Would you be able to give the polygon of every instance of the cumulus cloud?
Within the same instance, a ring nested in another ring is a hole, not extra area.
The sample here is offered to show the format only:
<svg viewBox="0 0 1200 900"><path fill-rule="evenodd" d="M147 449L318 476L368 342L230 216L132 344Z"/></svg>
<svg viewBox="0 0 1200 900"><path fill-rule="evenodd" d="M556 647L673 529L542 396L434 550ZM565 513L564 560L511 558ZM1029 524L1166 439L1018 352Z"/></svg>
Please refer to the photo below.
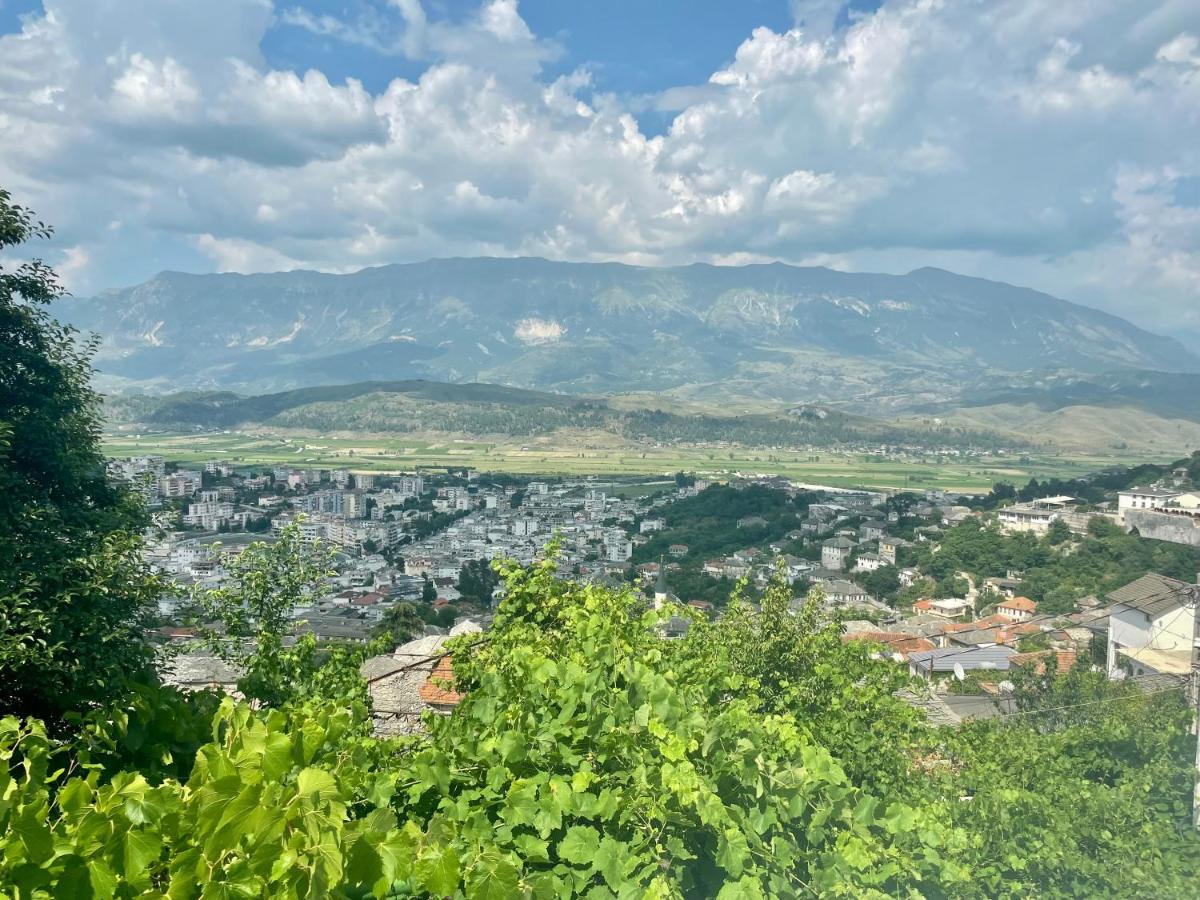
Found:
<svg viewBox="0 0 1200 900"><path fill-rule="evenodd" d="M1200 6L1178 0L1131 3L1087 0L888 0L872 13L847 16L840 1L796 0L794 30L761 29L731 39L729 61L701 85L673 85L656 98L625 98L597 91L586 68L553 78L545 68L564 48L531 32L515 0L488 0L460 22L435 19L418 0L390 0L368 18L348 22L261 0L216 0L203 8L182 0L45 0L45 11L0 40L0 180L60 227L61 248L72 248L72 282L97 288L150 275L143 248L158 248L153 259L193 253L196 266L244 271L302 266L334 270L433 256L534 254L566 259L612 259L645 264L782 259L864 269L938 265L1036 286L1108 307L1153 327L1200 326L1197 208L1179 199L1178 186L1200 174ZM260 41L278 22L424 62L419 78L395 80L374 94L352 78L335 82L319 71L273 71L260 56ZM674 113L665 134L641 129L636 114L649 106Z"/></svg>

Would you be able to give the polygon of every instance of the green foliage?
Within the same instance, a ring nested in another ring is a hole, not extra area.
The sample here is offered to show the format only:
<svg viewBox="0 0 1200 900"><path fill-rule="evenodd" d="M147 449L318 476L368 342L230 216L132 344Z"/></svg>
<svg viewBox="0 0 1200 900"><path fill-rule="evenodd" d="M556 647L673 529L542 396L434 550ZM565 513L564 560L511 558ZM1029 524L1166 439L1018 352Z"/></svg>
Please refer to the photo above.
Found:
<svg viewBox="0 0 1200 900"><path fill-rule="evenodd" d="M387 610L372 631L372 637L380 643L380 651L387 653L392 652L396 647L409 641L424 631L424 623L412 603L401 602L396 603Z"/></svg>
<svg viewBox="0 0 1200 900"><path fill-rule="evenodd" d="M697 620L686 638L669 642L658 635L661 616L634 593L558 581L551 560L532 568L506 570L507 592L492 631L453 644L456 686L467 695L452 715L427 717L428 737L391 741L369 737L367 707L328 681L275 710L164 692L94 717L73 744L54 743L37 721L0 720L0 889L22 897L662 897L1190 897L1200 873L1200 843L1186 825L1190 795L1188 712L1178 695L1150 696L1087 672L1030 677L1019 686L1022 716L954 731L930 729L892 693L904 679L892 665L814 621L815 595L793 615L790 592L780 579L767 590L760 615L737 601L723 626Z"/></svg>
<svg viewBox="0 0 1200 900"><path fill-rule="evenodd" d="M1149 540L1122 531L1118 526L1102 519L1092 519L1088 535L1069 545L1058 543L1054 533L1040 539L1029 533L1007 535L995 524L983 524L972 518L946 531L935 554L930 547L922 550L917 560L923 574L939 579L951 578L959 571L967 571L977 579L1003 575L1010 570L1023 571L1021 592L1039 603L1039 612L1060 613L1073 611L1074 601L1089 594L1100 596L1151 571L1191 582L1200 567L1200 550L1187 546Z"/></svg>
<svg viewBox="0 0 1200 900"><path fill-rule="evenodd" d="M855 576L859 584L870 596L894 601L899 594L901 587L898 570L895 566L885 565L875 570Z"/></svg>
<svg viewBox="0 0 1200 900"><path fill-rule="evenodd" d="M468 693L455 715L432 722L431 741L411 759L419 780L403 794L403 813L440 822L456 836L459 859L485 859L512 869L535 895L786 896L807 893L864 896L917 884L933 872L907 825L914 823L938 846L957 839L924 814L856 790L842 767L782 705L782 678L744 676L730 657L745 644L697 624L697 637L671 644L657 635L660 614L647 610L637 594L557 581L552 559L530 570L509 570L506 598L482 647L455 655L456 683ZM823 693L833 674L810 659L817 671L802 693ZM948 883L964 874L950 864L934 869ZM821 645L843 650L835 634L821 634Z"/></svg>
<svg viewBox="0 0 1200 900"><path fill-rule="evenodd" d="M857 784L883 788L893 787L907 776L907 751L914 746L919 719L913 710L892 695L907 683L906 674L889 662L871 658L868 646L861 642L842 643L840 625L819 622L818 611L824 594L815 587L797 610L791 589L781 577L774 578L764 593L757 613L741 600L741 586L723 619L710 625L693 626L687 641L721 648L719 653L746 682L762 714L792 714L812 738L830 750ZM709 652L696 654L709 665Z"/></svg>
<svg viewBox="0 0 1200 900"><path fill-rule="evenodd" d="M491 605L493 589L499 584L499 578L491 563L486 560L468 560L461 569L458 585L458 591L464 600L483 606Z"/></svg>
<svg viewBox="0 0 1200 900"><path fill-rule="evenodd" d="M141 562L136 535L143 523L143 512L133 497L108 485L99 446L99 400L89 386L94 345L51 317L46 306L64 294L53 271L36 259L10 270L0 265L0 581L0 710L42 717L57 726L64 714L86 709L120 695L129 680L150 680L152 654L142 631L159 586ZM0 252L49 235L49 230L0 190Z"/></svg>
<svg viewBox="0 0 1200 900"><path fill-rule="evenodd" d="M200 634L210 650L241 673L237 687L247 698L269 706L280 706L297 697L309 695L316 679L330 675L319 671L324 661L311 634L303 636L287 647L287 639L294 629L293 612L298 606L314 597L315 591L332 573L333 548L319 544L305 545L297 523L284 528L273 543L255 542L225 561L229 582L217 588L194 587L190 599L201 611L206 624ZM337 647L331 652L339 658L351 651Z"/></svg>
<svg viewBox="0 0 1200 900"><path fill-rule="evenodd" d="M677 594L687 600L705 600L722 606L729 597L733 582L714 579L700 572L705 560L781 539L800 524L798 516L807 509L809 496L801 495L794 499L783 491L759 485L742 487L714 484L694 496L678 500L663 507L661 513L667 527L651 534L648 542L634 549L633 563L655 561L667 553L671 544L685 544L689 549L687 556L679 560L682 570L670 575L672 586ZM738 528L738 520L749 516L758 516L766 520L766 524Z"/></svg>
<svg viewBox="0 0 1200 900"><path fill-rule="evenodd" d="M564 429L602 430L634 441L667 444L732 444L768 448L891 442L909 445L941 445L951 440L958 446L987 447L1012 446L1012 439L963 429L930 437L929 429L911 429L828 410L823 415L753 414L730 416L686 415L654 410L622 410L600 401L485 384L442 384L417 380L320 386L246 398L226 392L185 392L159 397L138 396L114 397L109 406L115 420L188 430L198 427L223 429L247 422L263 422L285 428L382 433L445 433L523 437L548 435Z"/></svg>
<svg viewBox="0 0 1200 900"><path fill-rule="evenodd" d="M1190 714L1180 692L1147 696L1133 685L1113 685L1101 673L1073 672L1065 677L1045 676L1041 689L1024 688L1020 724L993 721L972 724L946 735L945 766L934 771L936 789L961 793L965 800L946 805L950 822L973 830L970 854L975 897L1191 897L1200 874L1200 842L1189 825L1193 741L1187 733Z"/></svg>

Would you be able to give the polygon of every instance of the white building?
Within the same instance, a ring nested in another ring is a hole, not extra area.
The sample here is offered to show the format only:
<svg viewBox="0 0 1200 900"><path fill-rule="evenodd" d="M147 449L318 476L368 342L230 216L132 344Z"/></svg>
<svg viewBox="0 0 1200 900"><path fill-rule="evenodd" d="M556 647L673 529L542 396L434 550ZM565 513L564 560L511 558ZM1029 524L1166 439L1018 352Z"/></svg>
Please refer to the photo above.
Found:
<svg viewBox="0 0 1200 900"><path fill-rule="evenodd" d="M632 541L624 538L608 540L604 545L604 557L607 561L614 562L624 562L632 558L633 546Z"/></svg>
<svg viewBox="0 0 1200 900"><path fill-rule="evenodd" d="M888 564L880 555L868 553L865 553L856 558L853 572L871 572L877 570Z"/></svg>
<svg viewBox="0 0 1200 900"><path fill-rule="evenodd" d="M165 475L159 478L158 483L159 492L162 497L175 499L189 497L193 495L200 490L202 482L200 472L188 470L180 470L170 475Z"/></svg>
<svg viewBox="0 0 1200 900"><path fill-rule="evenodd" d="M511 532L514 536L525 537L538 533L539 523L537 519L529 518L519 518L514 520L511 525Z"/></svg>
<svg viewBox="0 0 1200 900"><path fill-rule="evenodd" d="M1123 671L1133 675L1160 674L1185 675L1190 672L1197 613L1195 593L1200 591L1197 586L1161 575L1150 573L1106 596L1113 604L1109 620L1107 667L1110 677L1119 677Z"/></svg>
<svg viewBox="0 0 1200 900"><path fill-rule="evenodd" d="M1016 622L1024 622L1032 618L1036 612L1037 606L1036 602L1024 597L1014 597L1000 602L997 607L997 613Z"/></svg>
<svg viewBox="0 0 1200 900"><path fill-rule="evenodd" d="M1179 491L1153 487L1136 487L1118 492L1118 514L1123 518L1127 509L1157 509L1167 504L1180 495Z"/></svg>
<svg viewBox="0 0 1200 900"><path fill-rule="evenodd" d="M188 511L183 517L184 524L198 526L207 530L217 530L220 526L229 522L234 516L234 505L230 502L220 500L220 492L213 490L200 491L198 501L189 504Z"/></svg>
<svg viewBox="0 0 1200 900"><path fill-rule="evenodd" d="M1028 503L1020 503L999 509L998 518L1005 531L1012 533L1021 532L1030 532L1036 534L1044 534L1048 532L1053 522L1061 517L1068 509L1068 505L1074 502L1073 498L1065 497L1042 498Z"/></svg>

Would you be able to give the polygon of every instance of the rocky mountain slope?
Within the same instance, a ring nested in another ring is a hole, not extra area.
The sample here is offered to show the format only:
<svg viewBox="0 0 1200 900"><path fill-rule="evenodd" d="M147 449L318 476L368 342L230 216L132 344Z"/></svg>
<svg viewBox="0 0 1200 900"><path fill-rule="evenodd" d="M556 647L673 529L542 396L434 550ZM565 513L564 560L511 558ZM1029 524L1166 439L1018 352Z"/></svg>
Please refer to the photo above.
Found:
<svg viewBox="0 0 1200 900"><path fill-rule="evenodd" d="M110 386L226 388L249 392L373 380L424 378L445 381L479 381L567 392L652 391L699 399L738 396L777 402L845 402L862 411L881 412L942 400L983 379L1047 368L1085 373L1140 369L1200 372L1200 360L1172 339L1153 335L1119 318L1027 289L926 268L902 276L847 273L782 265L656 268L519 259L439 259L339 275L303 272L252 275L164 273L139 286L61 302L56 314L104 338L98 364Z"/></svg>

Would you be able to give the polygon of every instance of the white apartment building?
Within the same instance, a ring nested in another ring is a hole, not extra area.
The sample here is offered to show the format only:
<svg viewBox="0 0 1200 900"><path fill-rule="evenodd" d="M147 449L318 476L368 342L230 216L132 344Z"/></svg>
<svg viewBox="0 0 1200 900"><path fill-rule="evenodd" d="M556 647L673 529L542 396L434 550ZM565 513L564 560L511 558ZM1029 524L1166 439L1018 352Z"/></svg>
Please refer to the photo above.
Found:
<svg viewBox="0 0 1200 900"><path fill-rule="evenodd" d="M184 524L201 527L207 530L216 530L222 525L230 521L234 516L234 507L232 503L220 500L220 492L213 490L200 491L198 501L190 503L186 514L182 517Z"/></svg>
<svg viewBox="0 0 1200 900"><path fill-rule="evenodd" d="M186 497L190 497L200 490L202 483L201 475L198 471L180 470L173 474L160 477L158 481L159 494L165 498L178 499Z"/></svg>

